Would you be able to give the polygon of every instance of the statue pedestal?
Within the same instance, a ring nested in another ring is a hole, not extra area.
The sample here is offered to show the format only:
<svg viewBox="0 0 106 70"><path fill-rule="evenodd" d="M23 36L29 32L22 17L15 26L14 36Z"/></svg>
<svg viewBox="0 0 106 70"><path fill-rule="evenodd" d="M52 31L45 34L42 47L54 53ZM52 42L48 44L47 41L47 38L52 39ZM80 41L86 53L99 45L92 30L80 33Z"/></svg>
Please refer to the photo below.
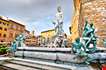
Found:
<svg viewBox="0 0 106 70"><path fill-rule="evenodd" d="M77 65L78 66L83 65L85 68L86 64L88 66L87 64L83 63L86 59L86 57L79 57L75 54L72 53L72 49L70 48L50 48L36 47L37 48L33 47L18 47L16 53L15 51L15 56L21 58L23 58L24 55L24 59L31 59L39 61L44 61L52 63L56 63L57 65L57 63L67 65L75 65L73 66ZM106 53L101 52L98 52L94 53L89 54L89 57L93 59L93 61L90 61L96 63L99 62L95 59L99 59L101 63L104 62L106 62L105 59L106 61ZM105 52L106 52L106 48L105 50L101 50Z"/></svg>
<svg viewBox="0 0 106 70"><path fill-rule="evenodd" d="M57 35L59 36L55 36L53 40L54 41L54 45L57 47L60 47L65 48L67 45L67 39L63 37L65 36L63 35Z"/></svg>

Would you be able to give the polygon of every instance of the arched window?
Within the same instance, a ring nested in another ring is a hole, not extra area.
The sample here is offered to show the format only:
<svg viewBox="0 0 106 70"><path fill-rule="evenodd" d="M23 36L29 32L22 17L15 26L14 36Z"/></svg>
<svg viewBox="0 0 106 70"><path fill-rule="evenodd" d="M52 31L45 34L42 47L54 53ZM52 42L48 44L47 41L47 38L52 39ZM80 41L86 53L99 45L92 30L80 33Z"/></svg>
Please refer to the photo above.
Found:
<svg viewBox="0 0 106 70"><path fill-rule="evenodd" d="M0 27L0 30L2 30L2 27Z"/></svg>
<svg viewBox="0 0 106 70"><path fill-rule="evenodd" d="M6 34L4 34L3 37L6 37Z"/></svg>
<svg viewBox="0 0 106 70"><path fill-rule="evenodd" d="M13 38L13 33L10 33L9 37L12 38Z"/></svg>
<svg viewBox="0 0 106 70"><path fill-rule="evenodd" d="M0 38L2 34L0 32Z"/></svg>
<svg viewBox="0 0 106 70"><path fill-rule="evenodd" d="M1 42L4 42L2 39Z"/></svg>
<svg viewBox="0 0 106 70"><path fill-rule="evenodd" d="M7 31L7 28L4 28L5 31Z"/></svg>
<svg viewBox="0 0 106 70"><path fill-rule="evenodd" d="M9 24L6 25L9 26Z"/></svg>
<svg viewBox="0 0 106 70"><path fill-rule="evenodd" d="M2 24L6 25L6 23L4 23Z"/></svg>

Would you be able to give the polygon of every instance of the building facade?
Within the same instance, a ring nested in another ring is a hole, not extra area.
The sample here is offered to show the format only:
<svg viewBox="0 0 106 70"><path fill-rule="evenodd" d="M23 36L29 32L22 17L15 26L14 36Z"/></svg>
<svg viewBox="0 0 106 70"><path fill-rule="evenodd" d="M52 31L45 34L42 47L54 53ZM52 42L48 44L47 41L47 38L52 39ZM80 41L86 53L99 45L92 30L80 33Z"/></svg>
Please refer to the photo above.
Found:
<svg viewBox="0 0 106 70"><path fill-rule="evenodd" d="M99 47L103 47L104 46L103 42L105 38L106 41L106 0L88 0L90 1L86 1L82 3L83 15L85 19L87 16L89 23L92 22L93 22L94 25L96 29L96 34L98 38L98 42L97 43Z"/></svg>
<svg viewBox="0 0 106 70"><path fill-rule="evenodd" d="M9 31L9 36L8 40L11 42L20 34L25 32L25 25L24 25L13 20L9 20L9 24L10 24L8 31Z"/></svg>
<svg viewBox="0 0 106 70"><path fill-rule="evenodd" d="M37 37L37 46L41 46L42 42L42 36L40 35L38 36Z"/></svg>
<svg viewBox="0 0 106 70"><path fill-rule="evenodd" d="M36 47L38 42L37 38L34 34L34 31L31 32L33 33L28 34L26 37L25 43L27 47L28 46L29 48L29 46L32 47ZM28 30L27 32L29 33Z"/></svg>
<svg viewBox="0 0 106 70"><path fill-rule="evenodd" d="M16 37L17 36L22 33L25 33L26 32L25 25L16 21L12 19L10 19L6 17L0 16L0 42L1 44L5 43L9 45L11 44L11 43Z"/></svg>
<svg viewBox="0 0 106 70"><path fill-rule="evenodd" d="M79 29L79 21L80 15L79 17L80 13L80 7L81 5L80 0L73 0L74 4L74 14L70 28L71 35L70 38L71 41L74 42L76 38L80 36L80 35L79 32L80 34Z"/></svg>
<svg viewBox="0 0 106 70"><path fill-rule="evenodd" d="M95 28L96 34L98 38L97 44L99 45L97 46L104 46L103 42L104 40L105 38L106 40L106 15L105 17L106 13L106 1L104 0L72 0L74 1L75 13L74 18L73 16L73 21L71 27L71 33L72 31L71 37L73 41L77 38L76 37L80 36L81 38L84 27L85 18L87 18L87 19L89 23L93 23Z"/></svg>
<svg viewBox="0 0 106 70"><path fill-rule="evenodd" d="M10 24L7 22L10 22L6 19L2 17L0 17L0 43L7 42L8 42L9 34L8 32L10 31L8 31L9 27Z"/></svg>
<svg viewBox="0 0 106 70"><path fill-rule="evenodd" d="M52 39L53 36L55 36L55 30L53 29L49 30L43 31L41 33L42 38L45 39L46 42Z"/></svg>

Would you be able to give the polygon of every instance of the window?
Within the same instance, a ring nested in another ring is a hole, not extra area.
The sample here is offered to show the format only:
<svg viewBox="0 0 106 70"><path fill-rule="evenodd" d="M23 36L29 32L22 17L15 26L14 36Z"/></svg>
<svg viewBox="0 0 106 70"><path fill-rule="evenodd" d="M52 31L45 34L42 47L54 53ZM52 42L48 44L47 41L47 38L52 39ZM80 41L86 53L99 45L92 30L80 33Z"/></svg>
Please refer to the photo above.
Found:
<svg viewBox="0 0 106 70"><path fill-rule="evenodd" d="M2 30L2 27L0 27L0 30Z"/></svg>
<svg viewBox="0 0 106 70"><path fill-rule="evenodd" d="M17 26L13 25L13 29L16 29L16 27Z"/></svg>
<svg viewBox="0 0 106 70"><path fill-rule="evenodd" d="M18 26L16 26L16 30L18 30Z"/></svg>
<svg viewBox="0 0 106 70"><path fill-rule="evenodd" d="M3 29L6 31L7 31L7 28Z"/></svg>
<svg viewBox="0 0 106 70"><path fill-rule="evenodd" d="M1 38L1 34L0 32L0 36Z"/></svg>
<svg viewBox="0 0 106 70"><path fill-rule="evenodd" d="M4 23L2 24L6 25L6 23Z"/></svg>
<svg viewBox="0 0 106 70"><path fill-rule="evenodd" d="M11 29L13 29L13 24L11 24Z"/></svg>
<svg viewBox="0 0 106 70"><path fill-rule="evenodd" d="M6 25L9 26L9 24Z"/></svg>
<svg viewBox="0 0 106 70"><path fill-rule="evenodd" d="M9 37L12 38L13 38L13 33L10 33Z"/></svg>
<svg viewBox="0 0 106 70"><path fill-rule="evenodd" d="M2 39L1 42L4 42Z"/></svg>
<svg viewBox="0 0 106 70"><path fill-rule="evenodd" d="M6 37L6 34L4 34L3 37Z"/></svg>

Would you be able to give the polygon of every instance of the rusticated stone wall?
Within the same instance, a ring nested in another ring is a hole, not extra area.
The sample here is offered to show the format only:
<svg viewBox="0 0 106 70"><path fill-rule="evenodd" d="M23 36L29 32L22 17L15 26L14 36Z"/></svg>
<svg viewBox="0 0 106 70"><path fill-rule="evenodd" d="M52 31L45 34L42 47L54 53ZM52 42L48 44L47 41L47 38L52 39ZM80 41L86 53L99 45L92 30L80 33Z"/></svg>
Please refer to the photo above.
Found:
<svg viewBox="0 0 106 70"><path fill-rule="evenodd" d="M89 23L92 23L93 22L96 29L96 34L98 37L98 43L97 41L98 46L102 47L101 46L103 47L104 46L103 41L103 39L106 39L106 0L82 0L82 7L80 8L81 10L81 14L80 12L81 15L79 16L83 17L79 20L81 21L80 24L83 24L84 23L84 19L87 18L88 18ZM82 29L83 31L83 28L79 28ZM84 27L84 25L81 26Z"/></svg>

